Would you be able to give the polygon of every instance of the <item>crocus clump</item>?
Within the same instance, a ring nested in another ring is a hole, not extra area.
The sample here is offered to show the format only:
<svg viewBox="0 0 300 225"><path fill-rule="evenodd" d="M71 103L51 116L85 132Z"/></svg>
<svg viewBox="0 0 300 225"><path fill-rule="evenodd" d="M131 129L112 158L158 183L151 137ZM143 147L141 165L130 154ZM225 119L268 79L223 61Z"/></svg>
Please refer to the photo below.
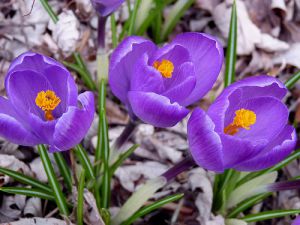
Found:
<svg viewBox="0 0 300 225"><path fill-rule="evenodd" d="M143 121L158 127L169 127L174 125L184 118L189 112L187 106L201 99L212 87L217 78L223 63L223 49L219 42L213 37L206 34L192 32L180 34L170 43L159 48L152 42L141 37L131 36L122 41L112 54L111 59L109 73L109 83L113 93L125 104L132 118L138 118Z"/></svg>
<svg viewBox="0 0 300 225"><path fill-rule="evenodd" d="M120 5L126 0L92 0L92 3L96 10L99 14L102 17L106 17L108 16L120 7Z"/></svg>
<svg viewBox="0 0 300 225"><path fill-rule="evenodd" d="M6 77L5 86L8 98L0 97L0 136L1 136L14 143L26 146L33 146L39 144L49 144L51 152L68 150L80 142L83 138L91 125L94 115L94 97L92 92L84 92L78 96L77 87L69 71L62 65L53 59L37 53L27 52L16 58L11 64Z"/></svg>
<svg viewBox="0 0 300 225"><path fill-rule="evenodd" d="M292 126L288 125L288 109L281 101L287 91L286 87L282 83L276 79L271 77L262 75L245 79L235 83L226 88L206 112L199 108L194 111L188 123L188 137L191 154L196 163L204 168L218 172L222 172L226 169L231 168L241 171L254 171L264 169L270 167L279 162L292 152L295 146L296 140L296 135L295 130Z"/></svg>

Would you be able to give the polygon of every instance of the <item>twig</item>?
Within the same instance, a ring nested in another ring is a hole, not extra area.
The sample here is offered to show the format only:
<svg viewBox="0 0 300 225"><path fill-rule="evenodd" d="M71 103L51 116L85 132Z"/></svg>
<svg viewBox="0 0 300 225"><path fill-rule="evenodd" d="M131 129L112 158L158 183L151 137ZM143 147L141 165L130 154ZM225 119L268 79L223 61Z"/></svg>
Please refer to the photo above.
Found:
<svg viewBox="0 0 300 225"><path fill-rule="evenodd" d="M31 13L33 9L35 2L35 0L33 0L30 11L28 11L30 12L22 16L29 16Z"/></svg>

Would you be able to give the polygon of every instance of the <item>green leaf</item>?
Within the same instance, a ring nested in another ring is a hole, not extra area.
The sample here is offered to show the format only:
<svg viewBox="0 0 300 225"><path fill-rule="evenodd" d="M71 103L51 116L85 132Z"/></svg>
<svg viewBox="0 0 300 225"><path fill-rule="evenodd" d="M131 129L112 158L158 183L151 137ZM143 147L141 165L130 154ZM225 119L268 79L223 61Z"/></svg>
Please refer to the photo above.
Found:
<svg viewBox="0 0 300 225"><path fill-rule="evenodd" d="M113 14L112 13L110 18L111 22L111 26L112 38L113 48L116 48L118 43L117 31L116 22L115 15Z"/></svg>
<svg viewBox="0 0 300 225"><path fill-rule="evenodd" d="M58 16L55 13L52 8L48 3L48 0L40 0L41 3L44 8L54 23L57 23L59 19L58 20Z"/></svg>
<svg viewBox="0 0 300 225"><path fill-rule="evenodd" d="M275 171L271 173L264 174L253 179L236 188L230 195L227 200L226 204L227 208L231 208L235 206L239 203L248 198L261 193L267 192L269 191L265 188L265 184L270 184L274 182L277 178L277 171Z"/></svg>
<svg viewBox="0 0 300 225"><path fill-rule="evenodd" d="M81 74L80 72L81 77L88 88L92 90L96 90L96 86L94 81L92 80L91 75L89 71L80 54L81 53L75 52L73 55L75 60L77 64L81 69Z"/></svg>
<svg viewBox="0 0 300 225"><path fill-rule="evenodd" d="M38 180L15 171L0 167L0 173L1 173L8 176L21 183L26 184L31 186L42 190L51 194L52 193L52 189L47 185L39 181Z"/></svg>
<svg viewBox="0 0 300 225"><path fill-rule="evenodd" d="M60 152L56 152L55 154L54 152L54 158L57 164L61 174L63 178L67 188L70 193L72 190L72 180L71 173L70 169L65 160L63 156Z"/></svg>
<svg viewBox="0 0 300 225"><path fill-rule="evenodd" d="M137 14L141 0L136 0L135 3L133 11L130 18L130 23L128 32L128 36L130 36L134 34L135 33L134 28L136 21Z"/></svg>
<svg viewBox="0 0 300 225"><path fill-rule="evenodd" d="M47 200L55 201L54 195L48 192L43 191L45 190L31 188L15 187L0 187L0 191L11 194L19 195L23 195L31 197L36 197Z"/></svg>
<svg viewBox="0 0 300 225"><path fill-rule="evenodd" d="M254 172L250 173L247 175L242 179L238 182L237 186L239 186L252 179L263 174L269 173L275 171L277 171L281 169L290 163L294 160L300 157L300 149L297 149L286 158L279 163L272 167L258 172Z"/></svg>
<svg viewBox="0 0 300 225"><path fill-rule="evenodd" d="M251 214L246 216L242 218L241 219L248 223L252 222L256 222L266 220L283 217L286 216L292 215L300 213L300 209L292 209L290 210L279 210L267 211L255 214Z"/></svg>
<svg viewBox="0 0 300 225"><path fill-rule="evenodd" d="M48 154L48 153L44 145L38 145L38 149L42 163L43 163L44 169L47 175L48 179L48 181L52 189L55 200L61 214L68 216L69 215L69 211L67 206L67 202L65 197L62 192L61 188L59 184L49 157Z"/></svg>
<svg viewBox="0 0 300 225"><path fill-rule="evenodd" d="M300 71L298 71L298 72L285 82L285 86L289 89L292 89L297 82L300 78Z"/></svg>
<svg viewBox="0 0 300 225"><path fill-rule="evenodd" d="M121 154L117 161L112 165L110 171L111 169L111 175L113 175L119 166L121 166L126 159L140 146L137 144L136 144L134 145L128 149L125 153Z"/></svg>
<svg viewBox="0 0 300 225"><path fill-rule="evenodd" d="M247 199L238 204L236 208L235 208L229 213L227 217L229 218L233 218L237 216L238 216L238 214L248 209L254 205L260 202L264 199L272 194L273 193L263 193L265 194L260 194Z"/></svg>
<svg viewBox="0 0 300 225"><path fill-rule="evenodd" d="M176 25L180 19L184 14L187 9L193 4L195 0L178 0L172 7L167 17L163 26L162 33L162 40L166 40L171 32L172 32Z"/></svg>
<svg viewBox="0 0 300 225"><path fill-rule="evenodd" d="M236 2L234 1L233 3L231 15L230 27L228 41L227 45L226 60L225 77L224 82L224 86L226 87L232 83L234 82L235 72L236 55L237 35L237 19Z"/></svg>
<svg viewBox="0 0 300 225"><path fill-rule="evenodd" d="M185 195L183 194L174 194L176 195L169 196L155 202L149 205L142 208L130 217L124 222L120 225L129 225L139 218L144 216L157 209L167 204L180 199Z"/></svg>
<svg viewBox="0 0 300 225"><path fill-rule="evenodd" d="M78 187L77 205L77 224L79 225L83 225L83 221L84 203L84 194L85 176L85 170L83 169L80 176Z"/></svg>
<svg viewBox="0 0 300 225"><path fill-rule="evenodd" d="M75 147L75 153L80 162L87 174L88 178L94 180L95 178L93 167L91 162L87 154L85 149L79 144L76 146Z"/></svg>
<svg viewBox="0 0 300 225"><path fill-rule="evenodd" d="M101 157L103 164L103 177L101 187L102 205L101 203L102 208L108 208L110 203L110 193L111 181L109 161L109 153L110 149L109 148L108 127L105 111L103 109L100 113L101 127L101 146L102 152Z"/></svg>

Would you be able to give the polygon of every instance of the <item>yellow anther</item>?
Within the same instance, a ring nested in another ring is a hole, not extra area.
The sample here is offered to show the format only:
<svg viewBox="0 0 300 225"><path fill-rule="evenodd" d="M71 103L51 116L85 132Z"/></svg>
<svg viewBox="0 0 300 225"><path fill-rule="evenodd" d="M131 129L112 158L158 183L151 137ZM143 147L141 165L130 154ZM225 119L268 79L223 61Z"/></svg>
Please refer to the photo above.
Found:
<svg viewBox="0 0 300 225"><path fill-rule="evenodd" d="M173 71L174 73L174 65L171 61L167 60L163 59L165 60L160 61L162 62L156 61L153 63L153 67L159 71L164 78L171 78L172 76Z"/></svg>
<svg viewBox="0 0 300 225"><path fill-rule="evenodd" d="M256 115L253 111L245 109L243 109L243 108L236 111L235 112L236 117L232 120L234 121L226 127L225 126L224 133L225 133L229 135L233 135L237 133L241 127L247 130L251 129L250 128L250 126L254 125L256 122Z"/></svg>
<svg viewBox="0 0 300 225"><path fill-rule="evenodd" d="M59 104L61 102L60 98L56 96L55 92L50 90L46 90L48 91L42 91L38 93L36 98L35 101L36 105L40 108L45 112L45 119L50 121L54 119L52 112Z"/></svg>

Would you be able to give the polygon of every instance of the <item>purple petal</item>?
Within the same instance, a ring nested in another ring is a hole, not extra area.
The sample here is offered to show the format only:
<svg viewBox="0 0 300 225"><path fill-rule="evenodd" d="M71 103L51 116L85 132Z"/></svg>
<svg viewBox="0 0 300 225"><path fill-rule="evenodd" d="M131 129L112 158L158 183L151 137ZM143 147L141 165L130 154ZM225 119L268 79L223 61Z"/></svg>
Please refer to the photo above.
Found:
<svg viewBox="0 0 300 225"><path fill-rule="evenodd" d="M270 140L280 132L285 126L288 120L288 110L286 106L282 102L276 98L272 97L257 97L259 98L254 98L243 101L237 104L230 104L225 114L225 127L233 122L235 115L235 111L243 108L249 110L253 111L256 115L256 123L251 126L250 130L240 128L238 133L233 136L240 138L245 138L249 140L263 139Z"/></svg>
<svg viewBox="0 0 300 225"><path fill-rule="evenodd" d="M106 17L108 16L119 8L120 6L125 0L92 0L92 2L94 6L97 11L101 16Z"/></svg>
<svg viewBox="0 0 300 225"><path fill-rule="evenodd" d="M222 144L219 135L214 131L214 127L215 127L213 122L210 118L204 111L197 107L193 112L188 122L188 139L189 143L190 151L196 163L200 166L206 169L218 172L224 172L224 167L223 159Z"/></svg>
<svg viewBox="0 0 300 225"><path fill-rule="evenodd" d="M265 147L257 156L252 159L248 160L237 165L234 168L241 171L253 171L265 169L274 165L278 163L288 156L294 149L296 144L296 139L297 139L295 130L291 125L286 125L284 129Z"/></svg>
<svg viewBox="0 0 300 225"><path fill-rule="evenodd" d="M180 121L187 115L189 111L185 108L181 106L177 103L172 104L168 98L164 96L151 92L130 91L128 94L129 101L130 101L133 113L143 121L157 127L170 127L176 125Z"/></svg>
<svg viewBox="0 0 300 225"><path fill-rule="evenodd" d="M183 63L173 75L171 79L173 79L172 83L173 83L172 87L170 84L169 89L168 89L162 94L167 97L172 101L170 102L176 102L180 104L181 105L194 89L196 84L195 70L193 64L189 62L185 62L187 63Z"/></svg>
<svg viewBox="0 0 300 225"><path fill-rule="evenodd" d="M16 115L12 106L8 100L2 97L0 97L0 136L3 137L9 141L16 144L27 146L33 146L41 143L39 139L32 133L25 128L22 123L17 120L14 116Z"/></svg>
<svg viewBox="0 0 300 225"><path fill-rule="evenodd" d="M54 112L58 116L65 112L67 106L71 105L75 106L77 103L77 87L73 78L70 73L62 64L51 58L37 53L27 52L17 57L11 64L5 81L6 88L10 85L8 83L12 74L18 71L33 71L46 78L49 82L51 86L51 90L55 91L55 92L61 99L61 103Z"/></svg>
<svg viewBox="0 0 300 225"><path fill-rule="evenodd" d="M149 58L147 54L143 54L140 58L141 59L138 59L132 74L131 82L130 87L130 91L136 91L151 92L160 93L164 90L163 79L163 78L159 72L153 67L148 65L148 58Z"/></svg>
<svg viewBox="0 0 300 225"><path fill-rule="evenodd" d="M247 140L228 135L222 134L218 134L220 135L223 147L224 161L224 165L225 169L230 168L239 163L246 160L254 157L261 152L266 145L267 145L268 141L264 139L251 140Z"/></svg>
<svg viewBox="0 0 300 225"><path fill-rule="evenodd" d="M187 49L190 55L191 60L195 65L197 81L195 89L189 97L185 100L184 105L188 105L193 103L197 101L202 97L210 90L217 79L223 63L223 49L220 43L213 37L209 35L194 32L180 34L176 37L171 44L177 44L182 46Z"/></svg>
<svg viewBox="0 0 300 225"><path fill-rule="evenodd" d="M83 139L87 132L90 127L94 117L95 108L94 107L94 97L92 92L85 92L79 95L78 99L82 106L82 107L77 108L73 106L69 107L68 111L61 116L57 122L55 127L55 131L53 137L53 142L50 147L50 152L61 151L69 150L77 144Z"/></svg>
<svg viewBox="0 0 300 225"><path fill-rule="evenodd" d="M44 118L44 112L36 105L35 100L37 94L41 91L50 90L52 89L51 85L45 77L34 71L25 70L23 71L16 71L12 73L7 77L6 88L7 94L10 100L17 111L23 112L32 113L39 116L40 118Z"/></svg>
<svg viewBox="0 0 300 225"><path fill-rule="evenodd" d="M216 125L216 130L220 132L224 129L224 125L226 112L231 102L237 102L237 98L244 101L250 98L261 97L265 96L268 97L272 97L280 99L283 98L287 90L285 86L278 80L274 78L269 76L261 75L262 76L251 77L241 80L227 87L222 93L209 108L207 113L212 119Z"/></svg>
<svg viewBox="0 0 300 225"><path fill-rule="evenodd" d="M300 225L300 216L297 216L295 220L293 221L292 225Z"/></svg>
<svg viewBox="0 0 300 225"><path fill-rule="evenodd" d="M126 105L128 105L127 93L130 89L130 83L131 77L133 73L134 66L139 59L145 54L150 55L156 48L154 44L150 41L141 37L131 36L132 37L125 38L119 45L112 54L110 62L109 75L109 82L112 92Z"/></svg>
<svg viewBox="0 0 300 225"><path fill-rule="evenodd" d="M180 45L166 44L166 45L156 51L152 56L149 62L150 62L150 65L154 65L152 64L156 61L162 62L160 61L164 60L168 60L172 62L175 68L186 62L191 62L190 55L187 49Z"/></svg>

